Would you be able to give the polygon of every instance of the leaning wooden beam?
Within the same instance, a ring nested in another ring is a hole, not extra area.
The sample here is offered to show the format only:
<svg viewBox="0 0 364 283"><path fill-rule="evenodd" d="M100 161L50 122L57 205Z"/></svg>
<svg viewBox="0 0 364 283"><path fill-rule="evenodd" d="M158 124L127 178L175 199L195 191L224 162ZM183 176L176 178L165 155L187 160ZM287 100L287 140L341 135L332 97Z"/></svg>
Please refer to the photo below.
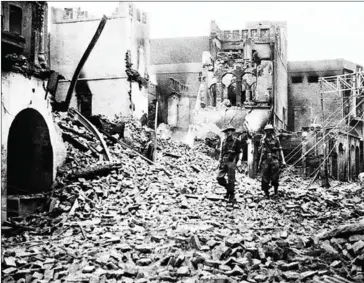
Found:
<svg viewBox="0 0 364 283"><path fill-rule="evenodd" d="M69 127L62 124L63 123L58 123L59 127L64 130L68 131L77 135L88 140L92 141L93 139L93 138L86 134L80 132Z"/></svg>
<svg viewBox="0 0 364 283"><path fill-rule="evenodd" d="M151 165L154 165L158 167L161 167L151 160L147 158L141 154L125 143L119 140L102 130L101 131L102 133L112 141L118 143L125 148L129 149L135 153L138 156L144 160ZM172 175L166 168L162 167L162 169L170 178ZM169 165L171 164L166 163Z"/></svg>
<svg viewBox="0 0 364 283"><path fill-rule="evenodd" d="M95 136L100 142L104 150L104 155L107 161L111 161L112 159L107 146L105 142L100 133L92 123L79 112L76 110L71 108L69 111L70 116L77 120Z"/></svg>
<svg viewBox="0 0 364 283"><path fill-rule="evenodd" d="M102 32L107 21L107 17L103 16L97 29L92 39L77 66L68 90L65 102L65 109L63 109L63 111L67 111L69 107L73 92L79 76L82 69L90 54L97 42Z"/></svg>
<svg viewBox="0 0 364 283"><path fill-rule="evenodd" d="M361 221L353 224L342 225L330 231L319 236L318 238L322 240L337 237L342 237L346 235L350 235L358 233L363 233L364 231L364 220Z"/></svg>
<svg viewBox="0 0 364 283"><path fill-rule="evenodd" d="M85 178L89 178L97 176L104 176L108 174L112 171L122 167L122 163L120 162L118 163L109 163L93 166L89 168L82 169L71 174L70 173L69 179Z"/></svg>

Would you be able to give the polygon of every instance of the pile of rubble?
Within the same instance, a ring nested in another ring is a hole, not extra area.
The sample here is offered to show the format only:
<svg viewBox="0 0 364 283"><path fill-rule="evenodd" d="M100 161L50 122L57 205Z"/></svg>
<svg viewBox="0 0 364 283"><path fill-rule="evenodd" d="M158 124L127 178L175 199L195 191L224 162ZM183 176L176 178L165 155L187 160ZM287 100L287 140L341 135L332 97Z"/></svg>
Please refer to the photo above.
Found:
<svg viewBox="0 0 364 283"><path fill-rule="evenodd" d="M226 203L223 198L224 190L216 184L215 173L218 163L202 153L182 144L169 140L158 140L158 151L157 164L149 164L136 151L104 134L113 161L109 162L103 161L101 145L77 122L65 116L57 116L58 121L72 130L62 127L63 132L78 142L66 141L68 149L68 160L61 170L49 202L48 211L17 221L18 228L15 235L2 237L3 282L196 282L220 279L226 282L363 282L364 223L361 219L364 215L363 192L354 185L334 184L327 190L310 185L310 180L304 180L290 175L283 178L279 197L273 200L264 199L258 181L237 172L237 203L233 205ZM135 142L140 138L142 127L132 120L125 122L125 130L130 130L130 139ZM335 232L331 230L342 224L350 225Z"/></svg>

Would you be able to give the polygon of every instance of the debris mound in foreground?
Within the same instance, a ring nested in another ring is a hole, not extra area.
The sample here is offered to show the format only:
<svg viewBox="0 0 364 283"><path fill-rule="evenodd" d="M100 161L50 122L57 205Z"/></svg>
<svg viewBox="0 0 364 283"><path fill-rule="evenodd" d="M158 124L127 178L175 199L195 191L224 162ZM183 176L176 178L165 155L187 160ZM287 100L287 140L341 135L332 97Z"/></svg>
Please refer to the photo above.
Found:
<svg viewBox="0 0 364 283"><path fill-rule="evenodd" d="M342 184L338 182L326 190L310 184L310 180L303 180L292 175L282 178L280 195L274 200L265 200L260 190L260 183L237 172L237 205L228 204L223 200L224 190L215 183L215 171L217 162L204 154L185 145L169 140L158 140L158 165L151 165L136 153L142 146L142 127L132 119L124 120L126 135L120 140L128 146L116 142L119 138L116 133L112 138L103 135L113 160L109 162L103 162L101 145L86 129L66 115L60 114L55 117L55 122L60 123L68 150L67 160L60 172L49 199L47 210L12 222L14 229L3 236L2 278L4 282L199 282L205 280L224 279L228 282L363 282L364 222L363 190L354 184Z"/></svg>

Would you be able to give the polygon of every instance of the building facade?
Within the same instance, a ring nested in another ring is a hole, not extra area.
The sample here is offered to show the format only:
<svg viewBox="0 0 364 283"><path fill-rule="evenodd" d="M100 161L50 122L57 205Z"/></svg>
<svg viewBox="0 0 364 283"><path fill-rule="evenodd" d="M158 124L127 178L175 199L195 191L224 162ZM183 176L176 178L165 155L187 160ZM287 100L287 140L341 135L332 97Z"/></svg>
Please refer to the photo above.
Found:
<svg viewBox="0 0 364 283"><path fill-rule="evenodd" d="M238 128L249 132L251 137L261 131L267 122L274 124L278 129L286 130L288 118L287 71L287 42L285 36L287 27L285 22L248 22L246 28L241 30L227 31L220 30L216 23L212 22L209 37L203 37L155 40L151 41L151 54L161 54L152 60L152 70L156 75L160 92L161 112L165 113L161 120L166 123L170 122L169 116L174 115L168 100L171 94L169 87L169 79L175 79L188 86L188 92L191 98L188 107L184 106L186 99L182 96L174 98L173 105L187 116L189 121L180 119L172 122L178 127L186 128L193 124L198 133L198 128L204 129L208 128L215 132L219 132L226 124L231 124ZM260 136L258 135L248 144L251 149L245 151L253 154L245 156L250 166L250 172L254 171L257 155L257 144Z"/></svg>
<svg viewBox="0 0 364 283"><path fill-rule="evenodd" d="M202 54L209 49L209 36L203 36L199 37L168 38L158 39L151 39L151 73L156 77L158 88L159 116L159 122L169 124L170 115L177 117L170 108L178 107L179 113L184 115L179 115L177 120L173 119L173 127L180 130L187 130L192 122L194 109L199 88L199 82L202 72ZM173 80L182 85L188 85L188 91L184 91L180 93L178 102L174 100L173 105L168 103L168 101L172 93L174 85Z"/></svg>
<svg viewBox="0 0 364 283"><path fill-rule="evenodd" d="M71 106L77 108L86 115L93 115L102 114L112 118L116 115L121 115L125 116L134 115L139 118L148 111L148 89L150 45L149 40L149 19L146 13L137 8L133 2L120 2L114 13L109 17L105 26L80 75L79 88L76 87L71 102ZM51 67L64 76L66 80L60 82L57 94L57 100L64 100L70 81L81 58L98 27L100 19L79 8L68 8L64 9L52 8L52 19L50 44L51 48Z"/></svg>
<svg viewBox="0 0 364 283"><path fill-rule="evenodd" d="M46 93L45 86L52 72L48 65L49 59L47 49L47 17L48 7L46 2L2 2L2 74L2 109L1 113L2 133L1 173L2 181L2 222L6 219L8 213L19 212L20 206L25 199L30 200L34 194L49 191L56 176L57 167L61 165L65 158L66 152L59 129L53 122L49 97Z"/></svg>
<svg viewBox="0 0 364 283"><path fill-rule="evenodd" d="M363 68L359 65L342 59L335 60L307 61L294 61L288 63L289 79L289 130L304 133L302 152L303 170L306 176L319 170L318 166L323 166L327 158L328 174L338 180L355 180L358 174L364 170L363 148L364 128L364 105L362 96L364 92ZM319 126L319 131L315 130L315 125Z"/></svg>

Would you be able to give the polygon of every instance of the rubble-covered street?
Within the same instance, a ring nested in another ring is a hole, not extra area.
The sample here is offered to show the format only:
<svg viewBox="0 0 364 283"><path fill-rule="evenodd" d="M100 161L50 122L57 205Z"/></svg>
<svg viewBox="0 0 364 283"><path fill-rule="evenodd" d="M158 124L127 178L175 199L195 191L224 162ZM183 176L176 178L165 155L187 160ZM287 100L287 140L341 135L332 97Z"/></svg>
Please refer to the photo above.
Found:
<svg viewBox="0 0 364 283"><path fill-rule="evenodd" d="M67 159L65 165L61 168L45 209L24 218L15 218L3 224L13 228L3 230L2 245L2 282L351 282L364 282L364 190L356 183L330 182L331 188L325 189L311 179L303 179L290 170L282 174L279 196L267 200L260 189L259 179L254 180L241 173L237 173L237 204L231 205L224 200L225 190L217 184L215 178L218 162L203 153L171 140L158 140L157 165L151 165L126 145L131 143L136 150L141 142L143 128L135 120L125 120L126 135L123 140L126 144L117 143L117 136L103 135L113 160L108 163L98 159L103 148L84 127L66 114L55 113L55 122L60 124L67 147Z"/></svg>
<svg viewBox="0 0 364 283"><path fill-rule="evenodd" d="M364 283L364 59L360 39L364 38L364 3L256 2L163 2L127 1L93 2L1 1L1 178L1 283L145 283L149 282L314 283Z"/></svg>

